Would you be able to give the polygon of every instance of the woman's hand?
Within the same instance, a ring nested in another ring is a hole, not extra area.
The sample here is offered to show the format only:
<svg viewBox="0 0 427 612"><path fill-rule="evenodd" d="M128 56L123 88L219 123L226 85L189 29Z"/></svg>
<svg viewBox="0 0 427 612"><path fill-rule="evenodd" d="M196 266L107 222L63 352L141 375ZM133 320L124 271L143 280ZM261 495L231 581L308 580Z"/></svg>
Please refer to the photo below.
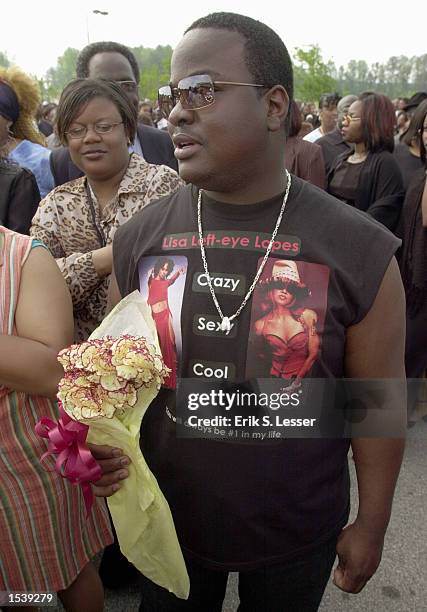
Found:
<svg viewBox="0 0 427 612"><path fill-rule="evenodd" d="M102 446L93 444L88 444L90 451L102 469L103 476L99 480L92 484L95 496L100 497L108 497L112 495L120 489L120 482L128 477L129 473L126 468L130 463L130 458L123 454L122 450L105 445Z"/></svg>
<svg viewBox="0 0 427 612"><path fill-rule="evenodd" d="M112 270L113 257L112 254L112 244L106 246L92 251L92 258L93 264L98 275L102 278L111 274Z"/></svg>

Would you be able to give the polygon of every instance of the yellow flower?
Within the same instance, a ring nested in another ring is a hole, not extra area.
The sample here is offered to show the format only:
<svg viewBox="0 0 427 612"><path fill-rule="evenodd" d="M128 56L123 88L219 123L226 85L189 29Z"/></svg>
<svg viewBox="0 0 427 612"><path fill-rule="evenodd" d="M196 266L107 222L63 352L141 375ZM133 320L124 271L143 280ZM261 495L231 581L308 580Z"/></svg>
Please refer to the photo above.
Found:
<svg viewBox="0 0 427 612"><path fill-rule="evenodd" d="M115 414L119 415L136 404L138 397L138 389L152 386L158 389L169 371L154 346L148 344L144 338L123 335L117 338L107 337L95 340L90 340L79 345L73 345L61 352L58 357L65 370L65 375L59 385L58 397L69 414L75 418L98 418L102 416L112 418Z"/></svg>
<svg viewBox="0 0 427 612"><path fill-rule="evenodd" d="M125 379L121 378L114 373L113 374L103 375L100 376L100 384L105 390L110 391L114 391L122 388L126 386L127 382Z"/></svg>

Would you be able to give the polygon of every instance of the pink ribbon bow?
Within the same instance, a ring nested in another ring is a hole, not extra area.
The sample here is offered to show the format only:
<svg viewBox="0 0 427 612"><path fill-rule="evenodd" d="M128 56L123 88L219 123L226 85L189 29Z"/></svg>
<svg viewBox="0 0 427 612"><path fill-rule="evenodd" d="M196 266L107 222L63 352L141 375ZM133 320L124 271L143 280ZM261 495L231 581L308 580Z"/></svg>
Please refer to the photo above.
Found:
<svg viewBox="0 0 427 612"><path fill-rule="evenodd" d="M60 417L57 422L48 417L43 417L35 424L35 432L40 436L49 440L47 452L41 457L41 463L48 455L57 455L55 466L55 471L73 484L77 484L81 486L86 509L86 518L88 518L94 502L94 497L91 484L103 476L101 468L92 455L86 443L87 434L89 427L72 419L64 410L59 401Z"/></svg>

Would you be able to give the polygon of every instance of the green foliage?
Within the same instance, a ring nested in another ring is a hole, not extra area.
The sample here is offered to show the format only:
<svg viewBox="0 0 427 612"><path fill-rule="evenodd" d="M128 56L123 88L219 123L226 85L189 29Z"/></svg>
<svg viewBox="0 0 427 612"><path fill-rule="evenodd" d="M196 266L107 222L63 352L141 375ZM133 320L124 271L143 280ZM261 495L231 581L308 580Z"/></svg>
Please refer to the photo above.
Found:
<svg viewBox="0 0 427 612"><path fill-rule="evenodd" d="M140 88L140 93L141 99L148 98L154 101L157 97L157 91L159 87L169 81L170 69L170 62L173 49L169 46L159 46L154 49L139 47L131 49L135 56L141 71ZM66 84L71 80L76 77L75 69L79 50L72 48L67 48L63 55L58 58L56 66L49 69L46 74L45 78L38 80L42 94L43 100L57 100ZM1 65L2 54L0 54L0 63Z"/></svg>
<svg viewBox="0 0 427 612"><path fill-rule="evenodd" d="M55 100L59 99L61 93L66 84L76 77L76 63L79 50L72 48L67 48L63 54L63 55L58 58L56 66L49 69L46 74L46 78L39 80L40 84L44 101L45 100Z"/></svg>
<svg viewBox="0 0 427 612"><path fill-rule="evenodd" d="M299 48L295 48L294 59L294 97L305 102L317 102L322 93L333 92L337 90L337 83L332 74L334 70L334 65L330 62L326 64L323 60L319 46L312 45L306 50Z"/></svg>
<svg viewBox="0 0 427 612"><path fill-rule="evenodd" d="M6 53L0 51L0 66L7 68L10 66L10 61L8 58Z"/></svg>
<svg viewBox="0 0 427 612"><path fill-rule="evenodd" d="M356 95L366 91L372 91L385 94L391 98L402 97L410 97L415 91L427 91L427 54L418 57L396 56L391 57L384 63L377 62L370 65L364 60L352 60L345 66L341 66L337 69L333 62L324 63L319 46L312 46L307 49L296 48L294 56L295 98L308 102L317 102L321 93L337 91L342 95L351 93Z"/></svg>
<svg viewBox="0 0 427 612"><path fill-rule="evenodd" d="M140 95L141 99L148 98L154 102L157 98L157 92L159 87L169 82L170 76L170 64L172 53L172 46L159 46L154 49L139 47L131 49L135 56L139 65L141 74L140 85Z"/></svg>
<svg viewBox="0 0 427 612"><path fill-rule="evenodd" d="M387 62L383 64L377 62L370 66L364 61L350 61L346 67L340 67L336 74L339 90L344 95L348 93L359 94L364 91L373 91L387 95L391 98L402 97L409 97L416 91L427 90L427 54L418 57L396 56L389 58Z"/></svg>
<svg viewBox="0 0 427 612"><path fill-rule="evenodd" d="M322 93L338 91L342 96L351 93L357 94L370 90L385 94L393 98L400 96L410 97L414 91L427 91L427 54L418 57L394 56L384 63L376 63L369 65L365 60L352 60L345 66L336 67L332 61L324 62L319 46L314 45L307 48L296 48L294 54L295 98L308 102L317 102ZM140 90L141 99L147 98L156 101L158 87L168 82L170 77L171 46L159 46L154 49L141 47L132 48L141 71ZM49 69L44 78L38 79L43 100L57 100L64 86L75 77L75 67L79 51L69 47L58 59L56 66ZM11 63L6 53L0 51L0 65L7 66Z"/></svg>

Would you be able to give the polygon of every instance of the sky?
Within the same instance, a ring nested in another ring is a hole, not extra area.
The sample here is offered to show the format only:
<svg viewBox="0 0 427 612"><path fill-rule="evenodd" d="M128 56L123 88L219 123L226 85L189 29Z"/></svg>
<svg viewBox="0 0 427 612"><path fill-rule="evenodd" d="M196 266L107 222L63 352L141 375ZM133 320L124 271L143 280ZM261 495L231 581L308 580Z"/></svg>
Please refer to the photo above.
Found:
<svg viewBox="0 0 427 612"><path fill-rule="evenodd" d="M51 67L56 65L57 59L69 46L80 49L90 42L111 40L131 46L155 47L169 44L173 47L178 43L184 30L196 19L209 13L223 10L245 14L269 25L280 35L291 53L294 48L317 44L321 47L324 61L333 60L337 66L344 65L351 59L364 59L369 63L385 61L393 55L421 55L427 52L425 33L425 0L413 0L403 14L398 3L394 9L390 0L359 0L355 3L332 0L277 1L230 0L223 2L184 0L172 2L168 0L145 2L133 0L45 0L38 2L23 0L14 2L3 2L0 13L2 22L0 41L0 50L25 71L40 77ZM106 11L108 15L94 14L93 10Z"/></svg>

